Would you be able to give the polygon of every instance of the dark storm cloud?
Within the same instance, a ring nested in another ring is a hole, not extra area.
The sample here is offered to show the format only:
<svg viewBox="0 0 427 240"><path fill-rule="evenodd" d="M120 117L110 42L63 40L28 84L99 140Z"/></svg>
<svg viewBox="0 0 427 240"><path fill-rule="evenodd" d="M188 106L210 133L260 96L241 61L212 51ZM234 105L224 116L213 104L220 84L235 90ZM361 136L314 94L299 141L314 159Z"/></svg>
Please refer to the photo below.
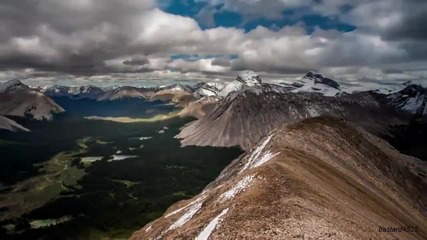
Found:
<svg viewBox="0 0 427 240"><path fill-rule="evenodd" d="M427 57L427 39L425 40L406 40L400 43L400 47L406 51L410 56L411 60L425 60Z"/></svg>
<svg viewBox="0 0 427 240"><path fill-rule="evenodd" d="M400 74L404 73L404 71L399 69L385 68L386 69L382 69L382 72L386 74Z"/></svg>
<svg viewBox="0 0 427 240"><path fill-rule="evenodd" d="M418 40L422 40L427 41L427 9L423 12L421 12L413 16L411 15L405 16L405 18L397 24L392 26L384 31L383 35L386 39L393 40L409 39Z"/></svg>

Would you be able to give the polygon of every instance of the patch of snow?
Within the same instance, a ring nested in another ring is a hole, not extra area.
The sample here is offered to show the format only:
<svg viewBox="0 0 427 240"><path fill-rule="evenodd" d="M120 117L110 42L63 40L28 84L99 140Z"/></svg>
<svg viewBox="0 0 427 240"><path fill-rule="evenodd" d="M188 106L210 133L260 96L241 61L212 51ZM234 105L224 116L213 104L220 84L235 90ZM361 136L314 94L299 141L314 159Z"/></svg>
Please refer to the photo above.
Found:
<svg viewBox="0 0 427 240"><path fill-rule="evenodd" d="M323 84L314 84L314 81L313 83L307 84L299 88L292 90L291 92L297 93L300 92L315 92L320 93L325 96L332 97L336 96L340 94L340 90L333 88Z"/></svg>
<svg viewBox="0 0 427 240"><path fill-rule="evenodd" d="M188 207L201 201L203 202L203 201L206 197L207 196L203 196L203 192L202 195L202 196L191 202L183 207L180 208L166 215L165 218L167 218L187 208Z"/></svg>
<svg viewBox="0 0 427 240"><path fill-rule="evenodd" d="M151 225L144 231L146 232L150 231L152 227Z"/></svg>
<svg viewBox="0 0 427 240"><path fill-rule="evenodd" d="M216 89L221 89L225 86L223 84L215 82L206 82L205 85Z"/></svg>
<svg viewBox="0 0 427 240"><path fill-rule="evenodd" d="M254 72L252 71L247 71L242 73L238 76L237 80L242 82L246 85L248 86L252 86L261 85L262 82L260 76Z"/></svg>
<svg viewBox="0 0 427 240"><path fill-rule="evenodd" d="M116 154L119 154L123 152L119 150L117 150Z"/></svg>
<svg viewBox="0 0 427 240"><path fill-rule="evenodd" d="M246 176L244 177L238 182L232 188L220 195L219 199L220 203L233 198L239 193L246 190L246 188L250 186L252 183L254 179L255 175L249 175L251 176Z"/></svg>
<svg viewBox="0 0 427 240"><path fill-rule="evenodd" d="M317 73L313 72L309 72L309 73L300 79L294 82L292 85L297 88L291 91L295 93L302 92L312 92L319 93L325 96L332 97L339 95L342 91L341 87L338 83L331 79L325 77Z"/></svg>
<svg viewBox="0 0 427 240"><path fill-rule="evenodd" d="M244 158L246 161L245 165L243 167L240 171L239 173L240 173L249 168L254 164L260 155L262 151L266 146L268 144L272 137L272 134L265 139L261 145L257 146L257 147L248 158Z"/></svg>
<svg viewBox="0 0 427 240"><path fill-rule="evenodd" d="M228 212L229 208L226 208L209 223L199 234L195 239L196 240L208 240L208 239L211 234L215 229L218 223L219 223L222 221L222 217Z"/></svg>
<svg viewBox="0 0 427 240"><path fill-rule="evenodd" d="M228 84L220 91L219 96L222 97L226 97L229 93L241 90L243 86L243 83L236 80Z"/></svg>
<svg viewBox="0 0 427 240"><path fill-rule="evenodd" d="M203 88L202 88L198 90L197 93L202 96L215 96L218 94L216 93L212 90Z"/></svg>
<svg viewBox="0 0 427 240"><path fill-rule="evenodd" d="M254 165L250 167L253 168L255 168L260 166L264 164L270 160L272 159L279 154L280 154L280 152L276 153L274 153L274 154L268 151L267 153L266 153L253 164Z"/></svg>
<svg viewBox="0 0 427 240"><path fill-rule="evenodd" d="M176 86L167 90L174 91L184 91L184 88L180 86Z"/></svg>
<svg viewBox="0 0 427 240"><path fill-rule="evenodd" d="M180 227L184 225L186 223L199 211L201 207L203 202L198 202L190 207L182 216L167 229L166 232Z"/></svg>
<svg viewBox="0 0 427 240"><path fill-rule="evenodd" d="M403 105L402 110L408 111L409 112L413 114L417 112L418 109L422 106L423 102L422 98L421 97L417 95L416 97L410 98L408 100L404 106Z"/></svg>

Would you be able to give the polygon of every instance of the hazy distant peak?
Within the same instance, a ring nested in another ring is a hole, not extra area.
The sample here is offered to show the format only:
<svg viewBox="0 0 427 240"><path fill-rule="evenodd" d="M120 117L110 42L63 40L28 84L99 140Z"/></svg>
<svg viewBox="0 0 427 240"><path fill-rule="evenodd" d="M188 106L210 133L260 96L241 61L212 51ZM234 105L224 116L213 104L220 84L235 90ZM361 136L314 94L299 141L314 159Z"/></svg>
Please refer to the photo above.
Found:
<svg viewBox="0 0 427 240"><path fill-rule="evenodd" d="M217 97L219 96L221 91L225 86L224 84L216 82L203 82L205 83L198 84L195 91L196 95L205 96L211 96Z"/></svg>
<svg viewBox="0 0 427 240"><path fill-rule="evenodd" d="M21 81L18 79L11 79L13 80L9 80L1 84L0 85L0 92L5 92L9 89L19 86L23 85Z"/></svg>
<svg viewBox="0 0 427 240"><path fill-rule="evenodd" d="M420 85L414 84L407 84L404 89L395 93L388 95L387 98L392 106L401 111L407 112L417 117L425 117L427 114L427 89Z"/></svg>
<svg viewBox="0 0 427 240"><path fill-rule="evenodd" d="M341 87L336 81L326 77L318 73L311 71L307 73L303 78L307 79L314 80L315 83L322 84L338 89L342 88Z"/></svg>
<svg viewBox="0 0 427 240"><path fill-rule="evenodd" d="M230 93L242 90L243 89L252 88L256 88L260 86L262 86L262 81L260 76L254 72L252 71L245 71L237 76L236 80L233 81L227 84L221 91L219 95L222 97L225 97Z"/></svg>
<svg viewBox="0 0 427 240"><path fill-rule="evenodd" d="M300 79L294 82L292 86L297 88L292 92L316 92L321 94L325 96L336 96L341 94L342 89L339 83L333 80L313 71L310 71L304 76Z"/></svg>
<svg viewBox="0 0 427 240"><path fill-rule="evenodd" d="M239 74L236 80L248 86L252 86L261 85L262 83L262 81L259 75L252 71L246 71L240 74Z"/></svg>

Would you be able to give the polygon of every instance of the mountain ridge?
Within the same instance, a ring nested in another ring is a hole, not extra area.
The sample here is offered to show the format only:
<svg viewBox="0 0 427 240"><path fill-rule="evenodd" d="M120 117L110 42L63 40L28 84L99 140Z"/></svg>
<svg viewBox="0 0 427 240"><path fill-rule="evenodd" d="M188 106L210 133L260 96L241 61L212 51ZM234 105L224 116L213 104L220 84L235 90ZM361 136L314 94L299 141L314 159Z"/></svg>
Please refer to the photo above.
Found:
<svg viewBox="0 0 427 240"><path fill-rule="evenodd" d="M304 120L292 125L282 125L267 134L249 150L224 169L218 178L206 187L200 194L189 200L179 202L174 205L161 217L134 233L131 239L239 239L243 238L262 239L288 239L297 238L320 239L422 239L427 234L426 189L426 163L418 159L401 154L383 140L348 122L329 117L317 117ZM379 227L418 226L417 232L380 232Z"/></svg>

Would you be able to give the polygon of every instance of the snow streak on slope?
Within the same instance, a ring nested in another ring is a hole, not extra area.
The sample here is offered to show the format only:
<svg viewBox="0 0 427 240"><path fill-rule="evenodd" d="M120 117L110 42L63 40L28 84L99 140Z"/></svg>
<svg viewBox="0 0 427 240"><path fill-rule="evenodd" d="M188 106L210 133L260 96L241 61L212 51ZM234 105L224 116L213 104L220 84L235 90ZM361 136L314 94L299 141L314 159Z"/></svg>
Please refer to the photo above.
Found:
<svg viewBox="0 0 427 240"><path fill-rule="evenodd" d="M210 222L196 238L195 240L208 240L211 234L215 229L217 225L217 224L221 222L223 216L228 212L229 208L226 208Z"/></svg>
<svg viewBox="0 0 427 240"><path fill-rule="evenodd" d="M186 223L199 211L201 207L203 202L198 202L190 207L178 220L170 226L167 230L168 231L178 228L182 226Z"/></svg>
<svg viewBox="0 0 427 240"><path fill-rule="evenodd" d="M249 175L251 176L246 176L244 177L238 182L229 190L223 193L219 198L219 202L221 203L227 200L229 200L233 198L238 194L243 191L245 191L246 188L250 186L255 178L255 175Z"/></svg>

